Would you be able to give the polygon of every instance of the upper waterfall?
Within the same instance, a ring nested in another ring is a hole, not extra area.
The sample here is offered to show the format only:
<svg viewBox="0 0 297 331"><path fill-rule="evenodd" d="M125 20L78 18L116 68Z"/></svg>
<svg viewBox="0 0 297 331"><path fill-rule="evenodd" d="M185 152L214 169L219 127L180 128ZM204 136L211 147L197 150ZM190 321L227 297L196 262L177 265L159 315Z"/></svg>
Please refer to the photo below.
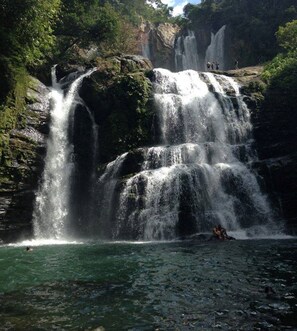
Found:
<svg viewBox="0 0 297 331"><path fill-rule="evenodd" d="M197 40L194 31L188 29L185 34L180 36L176 39L174 56L175 62L175 70L177 71L191 69L201 71L206 71L208 61L212 65L211 69L217 70L215 69L226 70L227 68L226 59L225 52L226 54L225 45L225 35L226 25L223 25L215 34L211 32L210 42L206 49L201 46Z"/></svg>
<svg viewBox="0 0 297 331"><path fill-rule="evenodd" d="M182 70L190 69L203 71L205 68L204 61L200 59L198 48L194 32L188 29L186 36L178 36L175 47L175 67L177 71Z"/></svg>
<svg viewBox="0 0 297 331"><path fill-rule="evenodd" d="M205 60L205 64L208 62L214 62L219 64L219 68L222 70L226 70L225 59L225 55L224 42L226 25L224 25L218 30L216 34L212 33L211 34L211 42L206 51Z"/></svg>

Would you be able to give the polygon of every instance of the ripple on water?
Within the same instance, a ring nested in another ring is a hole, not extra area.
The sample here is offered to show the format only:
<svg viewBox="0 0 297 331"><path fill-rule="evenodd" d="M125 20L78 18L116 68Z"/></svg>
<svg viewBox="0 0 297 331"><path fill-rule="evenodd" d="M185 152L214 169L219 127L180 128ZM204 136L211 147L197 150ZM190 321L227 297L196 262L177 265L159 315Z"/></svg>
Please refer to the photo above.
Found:
<svg viewBox="0 0 297 331"><path fill-rule="evenodd" d="M250 240L218 243L183 242L135 245L130 243L90 243L66 245L36 246L31 253L27 254L22 246L0 247L0 315L3 327L12 330L47 330L55 328L59 330L85 330L103 326L108 330L225 330L287 330L297 328L296 316L297 310L297 289L295 275L297 263L297 247L295 240L268 240L262 241Z"/></svg>

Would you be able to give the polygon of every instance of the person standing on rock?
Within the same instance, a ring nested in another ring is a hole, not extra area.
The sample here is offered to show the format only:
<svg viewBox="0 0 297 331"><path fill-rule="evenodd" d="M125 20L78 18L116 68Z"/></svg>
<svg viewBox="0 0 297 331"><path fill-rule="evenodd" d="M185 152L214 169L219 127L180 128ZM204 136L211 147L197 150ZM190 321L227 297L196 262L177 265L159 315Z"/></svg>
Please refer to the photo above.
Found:
<svg viewBox="0 0 297 331"><path fill-rule="evenodd" d="M235 60L235 69L238 69L238 60Z"/></svg>

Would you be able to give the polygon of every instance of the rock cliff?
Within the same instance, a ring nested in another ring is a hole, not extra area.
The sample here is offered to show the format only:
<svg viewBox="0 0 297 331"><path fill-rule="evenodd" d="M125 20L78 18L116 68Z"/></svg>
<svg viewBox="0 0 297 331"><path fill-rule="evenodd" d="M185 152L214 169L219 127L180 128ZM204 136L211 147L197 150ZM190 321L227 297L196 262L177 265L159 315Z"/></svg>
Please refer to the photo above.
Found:
<svg viewBox="0 0 297 331"><path fill-rule="evenodd" d="M242 89L246 96L246 101L249 105L252 111L252 119L254 130L255 147L257 151L259 162L254 166L263 179L264 188L269 195L274 209L276 210L279 217L285 220L289 233L296 234L297 228L297 207L296 203L297 199L297 154L296 149L297 133L296 129L297 125L297 120L296 105L292 100L292 96L288 95L279 89L273 88L266 89L260 77L263 68L258 66L229 71L224 74L232 76L242 84Z"/></svg>
<svg viewBox="0 0 297 331"><path fill-rule="evenodd" d="M140 30L140 39L139 37L141 51L142 55L150 59L154 67L160 67L165 68L171 70L175 70L174 57L174 47L176 36L180 29L177 25L168 23L164 23L156 25L150 23L146 23L141 25Z"/></svg>
<svg viewBox="0 0 297 331"><path fill-rule="evenodd" d="M254 119L255 125L255 136L259 158L262 163L262 168L261 170L273 199L274 205L278 207L281 216L286 220L288 227L293 234L297 233L297 159L297 130L296 96L294 101L289 95L278 89L272 88L266 91L265 99L259 111L255 115Z"/></svg>
<svg viewBox="0 0 297 331"><path fill-rule="evenodd" d="M150 80L146 75L151 71L152 65L149 60L140 56L121 55L108 58L97 58L95 64L97 71L84 81L79 92L80 96L84 102L77 106L74 113L74 121L69 133L74 147L75 171L73 181L73 192L71 198L74 206L72 212L81 227L79 214L85 214L84 206L89 207L90 189L90 182L93 178L92 162L98 162L102 165L117 155L129 149L148 144L152 136L150 130L154 119L150 101L151 87ZM5 155L5 162L1 163L0 218L0 243L10 242L31 237L33 233L32 218L35 195L44 165L43 162L46 150L46 138L48 133L49 119L49 89L36 79L32 78L26 99L25 122L20 129L11 131L9 135L9 155ZM68 65L64 63L57 67L58 78L64 80L66 90L69 82L64 76L71 75L76 71L83 71L87 69L81 65ZM92 130L96 130L100 141L99 153L94 157Z"/></svg>
<svg viewBox="0 0 297 331"><path fill-rule="evenodd" d="M45 152L46 137L48 133L49 107L49 101L48 97L49 91L41 82L31 77L26 99L27 105L25 113L25 122L22 127L11 131L8 137L9 141L9 148L5 157L5 161L1 162L0 171L0 179L1 183L0 196L0 242L10 242L21 238L30 236L32 233L31 218L32 220L33 203L38 182L40 176L43 168L43 159Z"/></svg>

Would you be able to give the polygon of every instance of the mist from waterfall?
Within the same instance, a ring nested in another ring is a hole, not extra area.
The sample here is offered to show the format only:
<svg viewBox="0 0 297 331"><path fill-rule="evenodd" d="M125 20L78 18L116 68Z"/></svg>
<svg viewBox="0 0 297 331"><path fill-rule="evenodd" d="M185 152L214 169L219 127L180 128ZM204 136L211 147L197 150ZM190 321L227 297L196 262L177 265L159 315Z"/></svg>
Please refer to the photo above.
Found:
<svg viewBox="0 0 297 331"><path fill-rule="evenodd" d="M52 106L50 122L50 131L47 143L47 153L45 159L45 166L40 187L36 195L35 207L33 216L34 234L37 239L43 238L48 239L61 239L67 237L67 228L69 220L68 218L70 206L70 200L71 176L73 172L74 165L72 157L73 153L73 146L69 139L69 130L73 116L73 112L77 104L81 102L77 93L84 78L90 75L95 69L89 71L76 77L68 86L69 81L58 83L56 78L55 67L52 70L52 87L51 94ZM62 88L67 84L67 92Z"/></svg>
<svg viewBox="0 0 297 331"><path fill-rule="evenodd" d="M120 193L113 234L113 238L121 238L129 233L133 239L157 240L170 239L195 233L207 232L218 222L232 232L240 233L244 236L268 235L273 224L271 211L265 196L261 192L257 179L249 165L256 157L253 150L250 117L249 111L240 94L238 84L231 78L210 73L200 73L190 70L174 73L164 69L155 69L154 96L159 118L162 145L144 149L144 160L140 172L127 179ZM108 170L108 174L112 174L112 163ZM114 181L118 176L110 176ZM121 156L122 163L126 156Z"/></svg>

